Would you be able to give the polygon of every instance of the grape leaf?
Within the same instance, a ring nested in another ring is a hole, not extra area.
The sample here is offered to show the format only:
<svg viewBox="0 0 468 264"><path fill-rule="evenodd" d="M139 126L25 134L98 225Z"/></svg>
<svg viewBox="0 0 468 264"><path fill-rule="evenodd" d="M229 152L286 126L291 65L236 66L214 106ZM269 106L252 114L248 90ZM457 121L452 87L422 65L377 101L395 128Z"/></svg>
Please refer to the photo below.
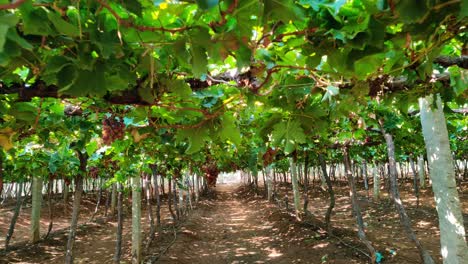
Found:
<svg viewBox="0 0 468 264"><path fill-rule="evenodd" d="M219 1L220 0L196 0L197 4L201 9L205 9L206 10L218 5Z"/></svg>
<svg viewBox="0 0 468 264"><path fill-rule="evenodd" d="M328 99L330 102L332 97L337 95L339 92L339 88L331 85L330 85L326 87L326 92L323 97L321 101L323 102L324 101Z"/></svg>
<svg viewBox="0 0 468 264"><path fill-rule="evenodd" d="M187 154L193 154L199 151L204 145L205 141L209 139L208 134L209 130L203 127L199 127L201 128L182 129L178 130L177 133L176 138L178 142L186 142L188 139L188 146L185 152Z"/></svg>
<svg viewBox="0 0 468 264"><path fill-rule="evenodd" d="M187 83L182 80L170 80L167 85L168 85L170 90L174 93L181 97L181 98L188 97L192 94L192 91L190 87Z"/></svg>
<svg viewBox="0 0 468 264"><path fill-rule="evenodd" d="M17 102L13 104L12 105L9 111L9 114L13 116L18 120L26 121L27 122L31 122L35 120L37 115L37 108L33 103L29 102Z"/></svg>
<svg viewBox="0 0 468 264"><path fill-rule="evenodd" d="M4 45L6 41L6 37L9 27L7 25L1 24L0 25L0 52L3 52L4 48Z"/></svg>
<svg viewBox="0 0 468 264"><path fill-rule="evenodd" d="M303 130L299 121L295 120L290 120L292 121L277 123L273 128L272 134L272 138L273 142L277 145L284 140L285 149L284 150L285 153L288 154L295 150L297 143L306 143L306 136Z"/></svg>
<svg viewBox="0 0 468 264"><path fill-rule="evenodd" d="M354 62L355 72L359 79L364 79L370 74L376 72L383 62L384 54L380 53L377 53L377 54L366 56Z"/></svg>
<svg viewBox="0 0 468 264"><path fill-rule="evenodd" d="M67 35L73 37L78 37L80 33L79 28L62 19L60 15L54 12L48 12L47 14L49 19L58 31L62 34Z"/></svg>
<svg viewBox="0 0 468 264"><path fill-rule="evenodd" d="M12 41L19 45L23 48L28 50L32 50L33 46L30 43L20 36L19 35L15 28L10 28L10 29L7 34L7 38Z"/></svg>
<svg viewBox="0 0 468 264"><path fill-rule="evenodd" d="M13 137L15 133L12 128L7 127L7 128L0 129L0 145L3 149L7 151L13 147L12 137Z"/></svg>
<svg viewBox="0 0 468 264"><path fill-rule="evenodd" d="M223 115L222 120L222 124L221 122L222 128L220 134L221 139L228 141L226 140L228 140L239 146L241 142L241 137L240 132L235 123L235 118L232 112L227 112Z"/></svg>
<svg viewBox="0 0 468 264"><path fill-rule="evenodd" d="M200 77L207 72L207 62L208 64L207 57L205 51L205 50L202 46L198 45L192 45L192 50L191 48L192 56L192 71L194 76L198 78Z"/></svg>

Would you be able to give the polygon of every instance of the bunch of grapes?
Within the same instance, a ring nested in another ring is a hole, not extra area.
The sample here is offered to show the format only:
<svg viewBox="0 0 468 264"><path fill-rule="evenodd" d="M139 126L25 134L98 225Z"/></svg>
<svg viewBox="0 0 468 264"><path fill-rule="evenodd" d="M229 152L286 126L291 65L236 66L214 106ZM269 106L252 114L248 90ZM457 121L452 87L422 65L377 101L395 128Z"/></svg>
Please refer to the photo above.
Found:
<svg viewBox="0 0 468 264"><path fill-rule="evenodd" d="M66 186L69 186L71 183L71 179L66 177L64 179L64 184L65 182Z"/></svg>
<svg viewBox="0 0 468 264"><path fill-rule="evenodd" d="M212 186L216 187L216 183L219 172L218 167L213 163L208 163L210 164L205 164L202 168L203 171L206 179L207 179L208 186Z"/></svg>
<svg viewBox="0 0 468 264"><path fill-rule="evenodd" d="M272 163L274 160L276 154L278 150L273 150L272 148L268 148L266 152L264 153L263 158L263 163L265 167Z"/></svg>
<svg viewBox="0 0 468 264"><path fill-rule="evenodd" d="M107 118L103 119L102 124L102 137L104 144L109 145L111 145L115 140L123 138L125 133L125 124L119 119L117 119L112 116Z"/></svg>
<svg viewBox="0 0 468 264"><path fill-rule="evenodd" d="M89 176L94 179L97 179L99 170L99 168L95 166L91 167L89 169Z"/></svg>
<svg viewBox="0 0 468 264"><path fill-rule="evenodd" d="M119 169L117 161L114 161L110 159L105 159L103 163L103 165L104 165L106 169L111 170L117 170Z"/></svg>

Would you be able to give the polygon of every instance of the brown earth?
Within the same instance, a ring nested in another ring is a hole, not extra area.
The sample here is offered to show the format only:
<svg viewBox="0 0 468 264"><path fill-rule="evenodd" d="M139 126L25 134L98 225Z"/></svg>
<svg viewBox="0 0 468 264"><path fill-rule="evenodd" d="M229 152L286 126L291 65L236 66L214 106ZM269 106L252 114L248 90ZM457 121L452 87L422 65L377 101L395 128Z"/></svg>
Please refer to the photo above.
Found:
<svg viewBox="0 0 468 264"><path fill-rule="evenodd" d="M337 201L335 212L332 218L334 227L338 230L337 237L327 237L324 231L299 222L285 210L246 189L231 185L218 185L214 197L204 199L175 227L165 204L162 210L162 227L155 240L145 253L146 260L152 260L156 263L303 263L367 263L368 259L362 252L366 252L365 248L356 237L355 221L352 216L346 186L336 185ZM3 205L0 209L0 263L63 263L71 208L70 203L65 210L62 200L58 199L54 204L54 232L51 237L34 245L27 242L29 229L30 205L26 204L20 215L14 237L11 242L12 250L4 252L4 238L12 215L13 203ZM417 251L400 227L397 213L384 194L383 199L379 202L366 198L366 192L360 191L360 200L369 237L378 250L385 256L385 263L420 263ZM106 222L102 215L97 214L97 221L86 223L94 210L95 194L86 196L82 207L80 225L75 246L75 263L111 263L114 252L116 223L113 218ZM409 184L402 186L402 199L412 220L413 226L418 236L434 257L437 263L441 263L437 216L432 195L429 189L423 190L420 201L421 206L417 209ZM317 186L309 195L309 209L318 219L322 219L328 203L327 194ZM130 208L126 207L124 230L122 263L130 263ZM277 189L280 196L288 195L290 200L292 196L289 184L280 184ZM45 234L48 224L47 207L43 207L41 233ZM460 190L460 196L465 215L467 212L467 192ZM148 232L148 223L145 210L142 216L145 236Z"/></svg>
<svg viewBox="0 0 468 264"><path fill-rule="evenodd" d="M381 190L381 200L375 201L372 197L372 189L366 192L362 182L358 182L358 195L368 238L379 252L383 254L385 258L383 263L395 263L399 264L422 263L415 245L406 235L404 230L401 226L398 214L393 204L389 198L388 192L383 183ZM438 224L438 218L433 193L430 186L425 189L420 190L419 207L413 192L411 179L399 179L401 199L410 218L413 229L423 245L433 257L436 263L442 263L442 258L440 252L440 236ZM347 182L334 182L336 203L332 217L332 226L346 235L348 239L352 239L365 252L365 247L360 244L357 238L357 232L356 221L352 214ZM317 182L309 194L309 209L313 215L323 221L329 201L327 192L321 188ZM468 183L464 182L459 185L458 191L465 222L465 229L468 230ZM292 192L290 184L280 184L277 190L281 197L288 197L289 202L292 206ZM353 237L348 236L354 233Z"/></svg>
<svg viewBox="0 0 468 264"><path fill-rule="evenodd" d="M365 263L366 261L345 248L335 241L327 240L322 234L300 224L289 214L282 212L273 204L260 197L250 197L239 191L236 186L224 185L217 185L217 198L209 201L204 204L192 214L190 218L183 226L174 245L170 248L164 256L159 259L160 263L280 263Z"/></svg>

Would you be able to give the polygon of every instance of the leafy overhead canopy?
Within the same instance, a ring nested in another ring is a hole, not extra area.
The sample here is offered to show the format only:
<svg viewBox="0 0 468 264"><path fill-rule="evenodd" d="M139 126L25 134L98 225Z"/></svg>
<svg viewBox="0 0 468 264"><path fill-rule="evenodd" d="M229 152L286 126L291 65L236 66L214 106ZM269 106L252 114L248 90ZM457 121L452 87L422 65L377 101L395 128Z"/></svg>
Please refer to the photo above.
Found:
<svg viewBox="0 0 468 264"><path fill-rule="evenodd" d="M441 93L445 101L459 105L466 101L467 36L468 1L328 0L215 0L157 1L141 0L119 1L104 0L58 1L22 0L12 1L0 0L0 145L7 150L13 148L15 137L23 139L38 133L41 144L60 140L62 132L70 136L82 147L93 140L83 152L95 155L102 147L89 127L102 128L101 119L128 126L128 134L110 135L114 148L102 151L108 154L124 152L129 155L139 150L167 152L167 156L185 153L192 162L200 162L212 155L223 153L254 168L259 164L258 158L268 145L289 154L301 148L318 147L350 139L363 141L366 137L365 127L354 124L369 119L367 114L369 98L376 96L384 109L389 103L397 105L388 109L405 114L418 97L433 91ZM68 102L79 104L85 113L64 115L63 109ZM410 122L398 122L386 115L388 126L404 126ZM86 138L76 139L77 131L87 131ZM50 97L64 99L51 102L36 97ZM58 132L47 139L45 129L54 130ZM120 154L113 159L126 163ZM196 155L204 152L208 157ZM209 150L203 147L211 143ZM70 150L64 146L64 153Z"/></svg>
<svg viewBox="0 0 468 264"><path fill-rule="evenodd" d="M454 40L461 45L466 41L466 34L463 30L467 17L465 1L432 2L364 0L342 1L312 0L288 1L268 0L261 1L243 0L151 1L141 0L123 1L38 1L26 0L0 12L0 78L3 83L45 81L47 85L58 85L58 94L72 96L102 96L131 88L148 89L151 95L171 88L163 80L210 80L209 76L225 74L228 70L238 70L257 78L259 83L248 83L245 79L237 85L247 86L256 91L273 77L275 79L293 69L305 69L300 73L312 77L318 86L326 88L328 97L334 93L330 88L339 80L351 83L385 74L410 76L406 69L417 70L419 80L430 72L433 58L441 52L440 48L448 41ZM14 71L24 66L28 74L22 77Z"/></svg>

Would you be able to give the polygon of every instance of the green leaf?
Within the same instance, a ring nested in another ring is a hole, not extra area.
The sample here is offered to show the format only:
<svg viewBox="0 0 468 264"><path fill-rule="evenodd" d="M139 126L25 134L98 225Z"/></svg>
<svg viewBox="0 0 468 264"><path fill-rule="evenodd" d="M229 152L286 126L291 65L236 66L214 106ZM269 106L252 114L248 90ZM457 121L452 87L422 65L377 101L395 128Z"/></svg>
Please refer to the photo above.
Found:
<svg viewBox="0 0 468 264"><path fill-rule="evenodd" d="M125 8L131 12L138 15L141 15L142 11L142 6L140 2L141 1L133 0L127 0L123 3L125 3Z"/></svg>
<svg viewBox="0 0 468 264"><path fill-rule="evenodd" d="M68 58L61 56L54 56L49 59L49 60L46 67L45 66L45 70L44 74L50 74L59 72L65 67L68 65L72 64L72 63Z"/></svg>
<svg viewBox="0 0 468 264"><path fill-rule="evenodd" d="M278 19L284 21L282 22L287 22L297 20L304 20L304 15L303 10L292 0L264 0L264 19Z"/></svg>
<svg viewBox="0 0 468 264"><path fill-rule="evenodd" d="M9 27L14 27L19 21L18 16L17 18L16 14L11 13L7 13L5 14L1 14L0 17L0 25L5 25Z"/></svg>
<svg viewBox="0 0 468 264"><path fill-rule="evenodd" d="M17 61L12 62L12 59L16 57L21 55L21 49L16 45L10 41L6 41L4 45L4 50L8 51L6 52L0 52L0 66L6 67L14 65L17 63L19 64L18 67L22 66Z"/></svg>
<svg viewBox="0 0 468 264"><path fill-rule="evenodd" d="M184 67L189 67L189 65L188 61L190 57L190 55L187 50L186 47L186 41L183 39L176 41L172 46L172 47L174 50L174 54L179 64Z"/></svg>
<svg viewBox="0 0 468 264"><path fill-rule="evenodd" d="M0 52L3 52L4 48L4 45L6 41L6 37L9 27L7 25L1 24L0 25Z"/></svg>
<svg viewBox="0 0 468 264"><path fill-rule="evenodd" d="M453 90L456 96L459 96L463 94L468 88L468 77L464 77L466 76L462 74L459 67L449 67L448 69L450 73L450 86L453 87Z"/></svg>
<svg viewBox="0 0 468 264"><path fill-rule="evenodd" d="M284 138L286 134L286 124L284 121L273 126L273 131L271 131L271 138L274 145L279 145Z"/></svg>
<svg viewBox="0 0 468 264"><path fill-rule="evenodd" d="M86 151L89 156L90 156L98 149L98 145L97 141L92 141L88 143L85 148L86 148Z"/></svg>
<svg viewBox="0 0 468 264"><path fill-rule="evenodd" d="M73 63L62 68L58 74L57 75L58 86L60 87L60 90L65 91L74 83L77 77L77 70Z"/></svg>
<svg viewBox="0 0 468 264"><path fill-rule="evenodd" d="M427 6L424 2L422 3L418 1L399 1L397 5L396 4L396 9L398 12L402 21L406 23L411 23L416 21L423 17L428 11Z"/></svg>
<svg viewBox="0 0 468 264"><path fill-rule="evenodd" d="M38 35L43 36L54 35L57 34L53 31L48 22L49 20L45 10L43 9L28 9L26 4L22 4L21 8L23 20L23 30L24 34Z"/></svg>
<svg viewBox="0 0 468 264"><path fill-rule="evenodd" d="M155 99L154 91L153 90L150 85L144 85L138 89L138 93L140 97L141 98L145 101L151 104L154 103Z"/></svg>
<svg viewBox="0 0 468 264"><path fill-rule="evenodd" d="M19 45L23 48L28 50L32 50L33 48L33 46L27 41L19 35L15 28L10 28L10 29L7 34L7 38L12 41Z"/></svg>
<svg viewBox="0 0 468 264"><path fill-rule="evenodd" d="M235 123L236 118L234 117L233 112L226 112L223 116L221 122L222 128L220 132L220 138L224 140L228 140L232 142L238 147L241 143L241 137L240 132L238 128Z"/></svg>
<svg viewBox="0 0 468 264"><path fill-rule="evenodd" d="M62 34L67 35L73 37L78 37L80 33L79 28L62 19L60 15L54 12L48 12L48 17L58 31Z"/></svg>
<svg viewBox="0 0 468 264"><path fill-rule="evenodd" d="M191 48L192 56L192 70L194 77L199 78L203 75L207 73L207 62L208 64L207 57L205 51L205 50L202 46L196 45L192 45L192 50Z"/></svg>
<svg viewBox="0 0 468 264"><path fill-rule="evenodd" d="M335 15L339 13L341 8L342 7L346 4L347 0L337 0L332 4L329 5L333 8L334 13Z"/></svg>
<svg viewBox="0 0 468 264"><path fill-rule="evenodd" d="M239 48L239 49L235 51L237 67L240 71L243 67L247 67L250 66L252 53L252 50L248 48L249 47L244 44L241 44Z"/></svg>
<svg viewBox="0 0 468 264"><path fill-rule="evenodd" d="M120 91L127 90L129 85L128 79L124 78L123 79L121 75L111 75L113 76L108 76L106 79L106 87L108 87L108 90L111 91Z"/></svg>
<svg viewBox="0 0 468 264"><path fill-rule="evenodd" d="M197 4L201 9L205 9L206 10L218 5L219 1L220 0L196 0Z"/></svg>
<svg viewBox="0 0 468 264"><path fill-rule="evenodd" d="M77 74L76 79L72 79L72 83L59 90L60 93L64 93L75 96L94 96L92 95L102 96L106 94L106 84L104 76L104 68L101 64L97 64L93 71L85 70L78 70ZM66 66L61 72L69 68ZM60 78L59 81L60 84Z"/></svg>
<svg viewBox="0 0 468 264"><path fill-rule="evenodd" d="M284 150L285 154L288 154L295 150L297 143L306 143L306 136L301 126L300 122L296 120L291 121L278 123L273 128L272 135L272 139L275 145L277 145L284 140L285 149Z"/></svg>
<svg viewBox="0 0 468 264"><path fill-rule="evenodd" d="M311 68L313 68L317 67L320 63L322 58L317 54L311 54L313 55L309 55L306 59L306 65Z"/></svg>
<svg viewBox="0 0 468 264"><path fill-rule="evenodd" d="M330 102L332 97L338 95L339 93L339 88L335 86L330 85L326 87L326 92L321 100L322 102L328 99Z"/></svg>
<svg viewBox="0 0 468 264"><path fill-rule="evenodd" d="M35 120L37 116L38 113L37 108L33 103L27 102L19 102L12 104L12 105L10 109L9 114L13 116L18 120L26 121L27 122L31 122Z"/></svg>
<svg viewBox="0 0 468 264"><path fill-rule="evenodd" d="M468 16L468 0L462 0L460 5L461 5L460 9L460 13L459 17L460 19L464 18Z"/></svg>
<svg viewBox="0 0 468 264"><path fill-rule="evenodd" d="M190 87L185 81L181 80L169 80L171 81L167 84L169 87L170 91L176 94L182 98L184 98L189 97L192 93L192 91Z"/></svg>
<svg viewBox="0 0 468 264"><path fill-rule="evenodd" d="M10 33L9 33L9 28L15 27L15 26L19 21L18 17L14 14L9 13L7 14L1 14L0 17L0 53L3 52L5 43L7 38L9 38ZM10 30L10 31L17 32L14 30Z"/></svg>
<svg viewBox="0 0 468 264"><path fill-rule="evenodd" d="M355 72L358 78L360 79L364 79L369 75L372 73L377 72L380 67L382 66L384 55L380 53L379 53L377 54L376 54L364 57L354 62Z"/></svg>
<svg viewBox="0 0 468 264"><path fill-rule="evenodd" d="M194 153L199 151L204 145L205 141L209 139L208 134L209 130L203 127L198 128L186 129L181 129L177 131L177 141L182 142L186 142L188 139L188 148L187 148L185 153L188 154L194 154Z"/></svg>

